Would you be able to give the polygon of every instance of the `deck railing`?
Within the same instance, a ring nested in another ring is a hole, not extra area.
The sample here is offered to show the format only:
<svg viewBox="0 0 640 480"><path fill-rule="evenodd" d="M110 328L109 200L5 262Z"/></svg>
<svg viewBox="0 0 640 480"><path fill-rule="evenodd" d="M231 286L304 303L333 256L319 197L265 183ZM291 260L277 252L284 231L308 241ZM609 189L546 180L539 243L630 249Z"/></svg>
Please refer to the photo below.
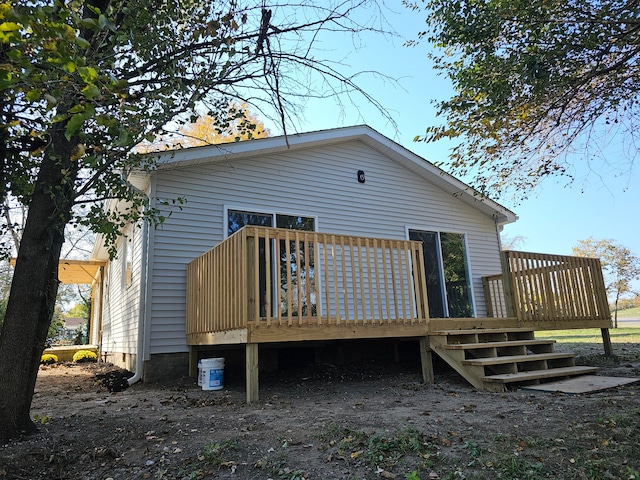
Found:
<svg viewBox="0 0 640 480"><path fill-rule="evenodd" d="M204 334L245 328L249 325L263 326L341 325L411 324L427 322L428 317L427 295L421 242L370 238L261 227L245 227L189 264L187 272L187 334Z"/></svg>
<svg viewBox="0 0 640 480"><path fill-rule="evenodd" d="M241 234L235 234L191 262L187 267L186 330L187 335L217 331L225 331L246 328L247 318L247 311L242 306L247 304L246 270L244 266L246 261L241 254L246 250L246 237ZM215 318L215 330L211 330L211 323Z"/></svg>
<svg viewBox="0 0 640 480"><path fill-rule="evenodd" d="M482 277L487 315L490 318L505 318L509 317L505 297L503 278L502 274L493 275Z"/></svg>
<svg viewBox="0 0 640 480"><path fill-rule="evenodd" d="M503 274L483 278L489 316L498 317L516 316L523 325L527 325L554 328L573 328L583 325L608 327L611 318L599 259L512 251L504 251L502 255Z"/></svg>

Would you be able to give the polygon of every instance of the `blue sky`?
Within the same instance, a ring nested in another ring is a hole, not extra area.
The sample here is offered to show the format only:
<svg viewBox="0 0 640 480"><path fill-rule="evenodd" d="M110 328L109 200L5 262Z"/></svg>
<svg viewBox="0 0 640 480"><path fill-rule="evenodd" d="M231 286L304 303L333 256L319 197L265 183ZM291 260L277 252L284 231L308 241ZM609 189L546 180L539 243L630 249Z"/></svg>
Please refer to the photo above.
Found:
<svg viewBox="0 0 640 480"><path fill-rule="evenodd" d="M326 58L342 59L344 72L375 71L398 80L397 86L382 77L370 74L359 77L361 86L386 108L398 126L397 132L392 124L363 99L355 97L355 105L345 101L344 108L337 106L333 100L314 100L307 103L297 131L307 131L359 124L366 124L430 161L447 160L447 144L414 143L413 138L423 132L427 126L437 122L433 100L446 99L452 91L447 79L435 75L426 57L428 46L424 45L410 48L403 45L405 38L415 38L418 31L425 29L424 13L407 11L398 5L395 12L386 12L386 18L402 38L394 38L371 34L363 35L354 42L346 36L325 38L321 44ZM547 180L520 205L507 198L499 201L519 215L519 220L505 229L505 234L511 237L521 236L523 240L515 249L554 254L570 254L577 241L592 236L597 239L611 238L640 255L640 223L639 219L640 195L640 168L636 167L634 177L628 174L618 177L610 175L600 178L579 167L576 173L579 178L572 186L566 186L564 181ZM602 155L607 161L616 161L619 156L615 143ZM279 133L278 128L268 125L273 133Z"/></svg>

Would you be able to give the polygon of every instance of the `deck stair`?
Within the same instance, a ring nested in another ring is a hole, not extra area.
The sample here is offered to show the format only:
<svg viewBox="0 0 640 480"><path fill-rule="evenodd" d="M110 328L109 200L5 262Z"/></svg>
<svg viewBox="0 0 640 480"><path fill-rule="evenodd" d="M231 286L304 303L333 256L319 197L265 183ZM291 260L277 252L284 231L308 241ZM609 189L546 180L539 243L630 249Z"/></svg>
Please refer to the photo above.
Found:
<svg viewBox="0 0 640 480"><path fill-rule="evenodd" d="M433 350L476 388L489 391L505 391L510 386L519 386L537 384L595 372L597 367L575 366L575 354L554 352L554 340L535 340L535 331L525 328L485 328L481 329L436 331L430 334L430 345Z"/></svg>

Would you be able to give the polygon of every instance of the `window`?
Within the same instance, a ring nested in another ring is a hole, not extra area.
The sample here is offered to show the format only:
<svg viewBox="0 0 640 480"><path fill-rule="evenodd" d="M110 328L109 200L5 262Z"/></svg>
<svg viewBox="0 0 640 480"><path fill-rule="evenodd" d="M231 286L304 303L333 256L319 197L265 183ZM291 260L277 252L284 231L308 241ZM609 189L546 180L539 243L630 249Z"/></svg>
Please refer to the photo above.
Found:
<svg viewBox="0 0 640 480"><path fill-rule="evenodd" d="M423 241L423 250L427 283L427 291L429 306L429 317L434 318L468 318L474 315L471 284L465 238L464 234L409 230L409 239Z"/></svg>
<svg viewBox="0 0 640 480"><path fill-rule="evenodd" d="M273 215L239 211L233 210L228 210L227 221L228 226L227 233L229 236L239 230L243 227L249 225L269 227L273 227Z"/></svg>
<svg viewBox="0 0 640 480"><path fill-rule="evenodd" d="M276 225L278 228L282 228L294 230L311 231L315 231L315 219L311 217L294 216L286 215L276 214Z"/></svg>
<svg viewBox="0 0 640 480"><path fill-rule="evenodd" d="M228 209L227 214L227 236L231 235L243 227L248 225L270 227L275 226L278 228L283 228L295 230L311 231L315 231L315 218L306 216L279 214L263 213Z"/></svg>
<svg viewBox="0 0 640 480"><path fill-rule="evenodd" d="M124 233L123 242L123 284L126 288L132 283L133 273L133 237L134 229L131 225L126 228Z"/></svg>
<svg viewBox="0 0 640 480"><path fill-rule="evenodd" d="M280 306L283 317L290 314L295 317L299 314L305 316L309 314L317 315L317 305L316 301L317 289L315 271L315 253L313 243L309 242L289 240L289 254L287 259L287 246L285 240L281 240L279 247L280 256L279 260L280 272ZM277 214L276 219L277 227L293 230L315 231L315 219L311 217L291 216ZM287 268L287 260L290 267L288 275ZM289 299L291 299L291 308L289 308Z"/></svg>
<svg viewBox="0 0 640 480"><path fill-rule="evenodd" d="M302 310L301 314L306 315L310 307L312 314L316 314L316 299L315 263L313 246L304 242L289 241L289 260L290 272L287 276L287 247L285 241L281 240L278 246L280 254L276 264L275 257L271 260L272 269L270 273L272 281L272 290L270 294L274 308L279 301L281 315L289 315L288 298L300 298L302 303ZM277 228L283 228L292 230L315 231L315 218L311 217L295 215L263 213L228 209L227 214L227 234L230 235L248 225L271 227L275 224ZM259 260L260 316L266 316L266 302L267 296L266 287L265 246L264 239L260 239L259 248ZM298 315L298 302L293 302L291 315ZM276 249L273 243L270 247L271 254L275 255ZM298 263L300 267L300 274L296 276ZM274 267L279 266L277 274ZM279 300L275 294L279 291ZM291 285L286 279L291 278ZM297 285L299 277L301 285ZM311 291L307 292L307 286ZM307 302L308 297L311 301Z"/></svg>

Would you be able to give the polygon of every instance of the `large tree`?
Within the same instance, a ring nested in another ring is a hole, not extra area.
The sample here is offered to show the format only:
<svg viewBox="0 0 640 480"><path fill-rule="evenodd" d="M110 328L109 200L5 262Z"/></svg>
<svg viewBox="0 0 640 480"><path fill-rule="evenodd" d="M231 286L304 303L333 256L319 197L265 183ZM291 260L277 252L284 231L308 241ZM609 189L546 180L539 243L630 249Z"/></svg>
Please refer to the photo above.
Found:
<svg viewBox="0 0 640 480"><path fill-rule="evenodd" d="M240 141L267 137L269 133L263 122L254 115L250 113L246 104L242 105L232 102L228 107L228 118L232 119L223 127L219 126L216 118L206 115L201 115L193 122L186 122L176 125L174 130L159 136L152 142L144 142L136 147L137 151L147 153L157 151L162 151Z"/></svg>
<svg viewBox="0 0 640 480"><path fill-rule="evenodd" d="M428 127L425 135L415 138L422 141L454 140L450 162L443 165L455 173L472 176L477 187L489 195L510 190L524 198L542 178L557 175L573 176L577 162L584 162L584 170L593 169L603 176L618 170L630 175L637 149L640 79L640 2L623 0L425 0L423 4L406 2L410 8L426 11L428 29L418 36L433 47L430 56L437 70L451 80L454 90L452 98L437 103L437 112L444 120L443 124ZM617 143L617 159L606 158L600 150L613 140Z"/></svg>
<svg viewBox="0 0 640 480"><path fill-rule="evenodd" d="M619 303L622 296L629 293L638 293L632 291L633 282L640 279L640 258L628 248L610 239L597 240L590 237L584 240L579 240L577 245L572 248L574 255L585 257L600 258L605 278L607 293L614 306L614 327L618 328L618 313Z"/></svg>
<svg viewBox="0 0 640 480"><path fill-rule="evenodd" d="M340 74L339 65L317 56L313 44L326 32L331 35L339 31L356 33L367 28L353 21L352 13L366 2L359 0L340 0L319 3L305 0L289 6L279 3L271 7L263 0L226 0L211 2L164 0L13 0L0 3L0 159L1 164L0 205L16 200L28 208L0 338L0 441L34 429L29 413L38 367L52 315L58 286L58 263L67 225L86 225L113 244L124 224L145 218L152 223L162 220L159 210L150 209L144 195L127 182L128 171L154 168L152 157L137 154L134 147L144 139L151 140L174 118L195 118L199 111L215 118L221 128L238 118L230 118L228 106L231 99L248 103L254 111L271 114L286 126L297 99L310 95L332 95L339 91L363 93L351 79ZM102 202L111 198L123 199L122 208L105 212Z"/></svg>

